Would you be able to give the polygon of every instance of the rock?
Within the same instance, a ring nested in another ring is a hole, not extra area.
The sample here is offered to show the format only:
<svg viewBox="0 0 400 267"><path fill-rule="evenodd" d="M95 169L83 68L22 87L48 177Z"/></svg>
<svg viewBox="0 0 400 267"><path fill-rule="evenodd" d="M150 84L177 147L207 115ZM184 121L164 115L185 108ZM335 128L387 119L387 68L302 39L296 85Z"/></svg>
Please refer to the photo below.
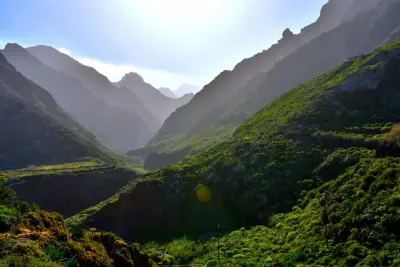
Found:
<svg viewBox="0 0 400 267"><path fill-rule="evenodd" d="M283 40L284 39L290 38L294 36L293 32L288 28L282 33Z"/></svg>

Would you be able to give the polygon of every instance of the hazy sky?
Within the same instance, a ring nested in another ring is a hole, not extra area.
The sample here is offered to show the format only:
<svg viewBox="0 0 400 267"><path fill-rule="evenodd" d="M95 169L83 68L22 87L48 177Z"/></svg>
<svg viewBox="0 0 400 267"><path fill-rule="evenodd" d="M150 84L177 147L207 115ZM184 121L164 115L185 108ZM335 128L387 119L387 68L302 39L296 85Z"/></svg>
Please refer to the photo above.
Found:
<svg viewBox="0 0 400 267"><path fill-rule="evenodd" d="M289 28L296 32L317 19L322 6L328 0L2 0L0 16L0 48L7 42L16 42L24 46L44 44L58 48L87 65L91 65L114 81L119 80L126 72L135 71L142 75L145 80L157 87L166 86L174 89L184 82L200 86L207 84L224 69L231 69L243 59L268 48L280 38L284 29Z"/></svg>

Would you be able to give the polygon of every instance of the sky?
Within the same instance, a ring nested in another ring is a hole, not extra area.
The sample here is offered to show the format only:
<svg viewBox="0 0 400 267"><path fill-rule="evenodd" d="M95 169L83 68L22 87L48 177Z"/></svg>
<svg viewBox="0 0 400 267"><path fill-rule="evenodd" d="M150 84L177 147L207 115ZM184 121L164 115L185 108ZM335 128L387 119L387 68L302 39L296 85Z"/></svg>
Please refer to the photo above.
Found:
<svg viewBox="0 0 400 267"><path fill-rule="evenodd" d="M117 81L126 73L132 71L139 73L146 81L157 87L167 87L175 89L184 82L202 87L207 84L223 70L230 70L243 59L267 49L281 38L282 32L288 27L296 34L305 26L313 22L318 18L321 7L328 0L107 0L2 0L0 15L0 49L8 42L15 42L25 47L41 44L52 46L88 65L93 67L113 81Z"/></svg>

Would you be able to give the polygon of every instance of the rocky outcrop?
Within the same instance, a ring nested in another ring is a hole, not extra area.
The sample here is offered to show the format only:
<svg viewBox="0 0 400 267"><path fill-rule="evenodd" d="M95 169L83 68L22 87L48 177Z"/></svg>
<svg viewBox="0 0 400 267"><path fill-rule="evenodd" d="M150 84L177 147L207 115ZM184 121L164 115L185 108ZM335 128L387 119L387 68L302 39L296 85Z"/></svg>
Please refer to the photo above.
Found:
<svg viewBox="0 0 400 267"><path fill-rule="evenodd" d="M290 38L294 36L293 32L288 28L282 33L282 38L285 39L286 39Z"/></svg>

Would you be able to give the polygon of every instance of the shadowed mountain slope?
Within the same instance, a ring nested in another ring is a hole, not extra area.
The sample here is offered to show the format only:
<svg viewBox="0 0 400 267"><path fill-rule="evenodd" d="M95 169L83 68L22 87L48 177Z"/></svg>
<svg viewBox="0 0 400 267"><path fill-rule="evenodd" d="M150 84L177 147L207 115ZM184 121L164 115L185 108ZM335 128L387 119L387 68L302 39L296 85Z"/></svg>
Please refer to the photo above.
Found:
<svg viewBox="0 0 400 267"><path fill-rule="evenodd" d="M0 133L1 138L0 147L0 163L1 169L8 169L25 167L29 165L54 164L75 161L87 157L97 157L107 161L112 161L110 157L100 150L101 145L96 139L94 135L78 124L70 117L63 112L54 99L47 91L23 76L8 62L4 56L0 53Z"/></svg>
<svg viewBox="0 0 400 267"><path fill-rule="evenodd" d="M158 130L162 122L156 119L146 107L141 99L134 92L123 87L119 88L113 84L103 75L98 72L93 68L87 66L49 46L40 45L26 48L29 52L45 64L58 71L76 79L94 94L98 96L111 106L129 110L135 114L139 115L150 131L154 133Z"/></svg>
<svg viewBox="0 0 400 267"><path fill-rule="evenodd" d="M16 44L7 44L3 52L10 63L14 65L21 73L41 86L51 93L59 105L77 121L92 131L104 143L121 152L125 152L135 147L140 147L148 141L152 133L147 127L140 116L129 110L124 108L109 105L100 97L96 95L84 86L76 79L53 69L44 64L22 47Z"/></svg>

